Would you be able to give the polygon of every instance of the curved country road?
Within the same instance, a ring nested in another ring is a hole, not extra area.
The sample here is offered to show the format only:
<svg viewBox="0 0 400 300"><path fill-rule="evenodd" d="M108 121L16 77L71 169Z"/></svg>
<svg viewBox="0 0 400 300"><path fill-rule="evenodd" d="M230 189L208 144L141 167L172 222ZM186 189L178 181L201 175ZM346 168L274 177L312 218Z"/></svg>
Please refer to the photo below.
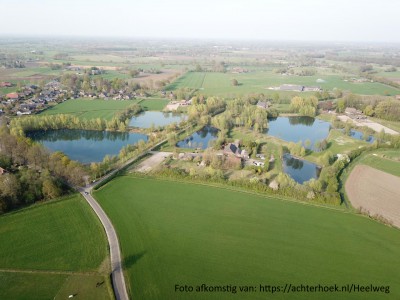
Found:
<svg viewBox="0 0 400 300"><path fill-rule="evenodd" d="M152 150L166 141L167 140L163 140L135 157L128 160L119 167L92 184L85 187L77 188L92 208L100 220L106 232L109 244L111 265L113 287L116 300L129 300L129 298L126 287L125 280L123 273L121 254L118 238L115 230L110 220L104 211L95 199L92 197L91 192L94 186L98 185L112 176L128 165L150 153L154 154ZM188 128L184 128L180 133L186 130Z"/></svg>
<svg viewBox="0 0 400 300"><path fill-rule="evenodd" d="M117 235L115 230L110 220L106 214L97 202L90 193L92 187L87 187L89 188L81 189L80 191L99 218L106 232L108 240L110 251L110 255L113 286L116 300L129 300L128 294L126 288L122 265L120 248Z"/></svg>

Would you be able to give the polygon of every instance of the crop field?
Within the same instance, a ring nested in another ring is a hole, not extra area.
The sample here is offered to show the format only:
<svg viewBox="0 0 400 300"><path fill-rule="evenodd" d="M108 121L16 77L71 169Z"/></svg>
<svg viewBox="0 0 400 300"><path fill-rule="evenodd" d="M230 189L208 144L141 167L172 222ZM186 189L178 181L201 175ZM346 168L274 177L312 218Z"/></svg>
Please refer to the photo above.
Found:
<svg viewBox="0 0 400 300"><path fill-rule="evenodd" d="M169 91L170 91L181 88L201 89L203 85L205 78L207 75L207 73L201 72L189 72L187 73L176 80L165 89Z"/></svg>
<svg viewBox="0 0 400 300"><path fill-rule="evenodd" d="M363 164L358 164L352 171L345 184L345 189L348 197L353 206L367 211L372 215L377 215L382 216L393 223L396 226L400 228L400 178Z"/></svg>
<svg viewBox="0 0 400 300"><path fill-rule="evenodd" d="M120 240L130 294L135 299L233 299L265 299L266 294L258 292L259 285L312 284L345 284L355 282L359 284L381 284L390 287L390 298L395 299L400 297L400 275L398 271L400 247L400 231L386 226L362 216L340 210L314 206L284 200L271 196L263 196L215 187L148 178L139 178L124 176L112 181L94 194L115 225ZM236 296L229 292L199 293L175 292L175 284L196 286L204 283L208 285L225 285L229 284L255 287L257 292L240 292L239 287ZM334 293L298 293L290 295L292 299L338 299L338 295ZM388 294L376 294L355 293L346 295L346 299L375 299L384 297ZM287 299L283 293L276 293L274 299Z"/></svg>
<svg viewBox="0 0 400 300"><path fill-rule="evenodd" d="M324 75L320 74L313 76L285 76L268 71L266 72L253 72L237 74L227 73L219 73L189 72L167 87L168 91L186 87L188 88L199 89L199 92L208 95L232 97L253 93L258 93L271 94L277 92L283 95L287 95L291 96L297 94L296 92L286 92L271 90L267 88L271 87L279 86L282 84L296 84L310 86L319 86L324 89L330 90L337 88L355 93L369 95L378 94L383 96L386 92L392 95L400 93L400 90L377 82L355 83L343 81L342 76L336 75ZM239 86L232 86L232 79L238 79ZM317 79L324 79L325 83L317 83ZM311 93L304 93L305 96Z"/></svg>
<svg viewBox="0 0 400 300"><path fill-rule="evenodd" d="M154 98L150 98L152 99L146 99L140 102L140 104L144 110L155 111L162 111L168 103L170 101L166 99Z"/></svg>
<svg viewBox="0 0 400 300"><path fill-rule="evenodd" d="M71 294L79 290L84 299L96 299L92 294L104 299L110 299L110 283L107 274L108 270L107 245L106 238L100 223L85 201L81 196L77 195L60 200L34 206L4 215L0 217L0 279L0 299L53 298L61 292ZM96 288L96 282L103 282L102 287Z"/></svg>
<svg viewBox="0 0 400 300"><path fill-rule="evenodd" d="M100 118L108 120L111 120L116 113L123 110L129 106L133 104L138 102L138 100L126 100L122 101L112 100L104 100L78 99L73 100L69 100L62 103L58 104L47 110L42 112L41 115L67 114L71 114L76 116L82 119L91 119Z"/></svg>

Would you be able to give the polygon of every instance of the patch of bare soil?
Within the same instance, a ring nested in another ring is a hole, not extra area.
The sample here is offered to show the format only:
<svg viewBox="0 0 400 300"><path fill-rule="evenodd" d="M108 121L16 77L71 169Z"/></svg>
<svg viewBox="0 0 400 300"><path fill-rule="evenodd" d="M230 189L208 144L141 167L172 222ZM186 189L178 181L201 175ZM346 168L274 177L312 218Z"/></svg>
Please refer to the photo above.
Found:
<svg viewBox="0 0 400 300"><path fill-rule="evenodd" d="M152 156L142 162L137 166L135 171L143 173L147 173L154 169L157 166L166 158L173 154L170 152L155 152Z"/></svg>
<svg viewBox="0 0 400 300"><path fill-rule="evenodd" d="M365 165L357 165L351 173L345 184L345 189L352 205L356 208L368 213L371 216L377 217L379 219L385 219L395 226L400 228L400 177L395 176L373 168Z"/></svg>

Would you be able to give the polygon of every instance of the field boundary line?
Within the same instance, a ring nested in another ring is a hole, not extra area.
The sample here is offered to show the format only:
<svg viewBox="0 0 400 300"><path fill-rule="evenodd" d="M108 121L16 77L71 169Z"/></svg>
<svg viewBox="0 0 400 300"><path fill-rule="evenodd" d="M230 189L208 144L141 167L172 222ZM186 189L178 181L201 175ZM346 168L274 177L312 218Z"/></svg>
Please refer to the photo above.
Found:
<svg viewBox="0 0 400 300"><path fill-rule="evenodd" d="M47 270L24 269L0 269L0 273L19 273L40 274L47 274L68 275L74 275L95 276L105 276L106 274L99 273L97 272L83 272L67 271Z"/></svg>
<svg viewBox="0 0 400 300"><path fill-rule="evenodd" d="M231 188L226 186L219 186L205 183L195 182L190 182L180 181L172 179L167 178L147 177L134 176L136 175L131 173L124 175L118 175L122 177L124 176L132 178L149 180L170 181L185 184L190 184L206 186L222 189L235 192L239 192L245 194L249 194L253 195L258 196L265 199L276 200L283 202L296 203L301 205L319 208L325 209L364 218L378 223L386 226L392 228L398 229L398 228L383 223L371 218L367 215L361 214L351 210L326 206L316 203L309 203L280 196L279 195L275 197L273 195L269 195L238 189Z"/></svg>
<svg viewBox="0 0 400 300"><path fill-rule="evenodd" d="M208 72L204 72L204 74L201 84L200 88L204 88L203 87L207 73Z"/></svg>
<svg viewBox="0 0 400 300"><path fill-rule="evenodd" d="M308 206L319 207L331 210L338 211L345 213L354 214L352 211L340 208L326 206L321 204L315 203L310 203L297 200L290 199L280 195L272 195L264 194L253 191L248 191L243 189L232 187L199 182L193 182L181 181L173 179L167 178L137 176L135 173L129 173L131 174L122 175L120 176L130 177L140 179L153 180L166 181L170 181L179 183L184 184L190 184L213 187L230 191L239 192L245 194L249 194L259 196L263 198L271 198L282 201L296 203Z"/></svg>

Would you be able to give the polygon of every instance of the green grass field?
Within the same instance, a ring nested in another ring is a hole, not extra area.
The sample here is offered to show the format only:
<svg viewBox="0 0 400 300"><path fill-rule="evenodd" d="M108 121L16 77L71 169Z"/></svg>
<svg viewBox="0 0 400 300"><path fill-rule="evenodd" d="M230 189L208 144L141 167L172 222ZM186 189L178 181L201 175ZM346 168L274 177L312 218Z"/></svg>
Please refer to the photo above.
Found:
<svg viewBox="0 0 400 300"><path fill-rule="evenodd" d="M385 158L381 156L385 155L386 151L382 150L377 150L372 153L368 153L362 156L358 161L359 164L364 164L380 170L391 174L400 177L400 160L395 160L392 158L390 158L390 154L387 158ZM400 157L398 152L398 154L397 159L399 159Z"/></svg>
<svg viewBox="0 0 400 300"><path fill-rule="evenodd" d="M327 138L328 143L328 147L325 151L317 152L311 152L311 154L306 156L306 158L317 163L321 163L320 162L319 158L324 155L328 152L332 157L339 153L343 154L347 154L351 151L357 149L360 147L371 145L369 143L364 141L353 138L347 135L341 131L336 129L331 129Z"/></svg>
<svg viewBox="0 0 400 300"><path fill-rule="evenodd" d="M133 299L267 299L270 294L256 292L250 293L175 293L175 285L225 285L229 284L255 286L263 285L308 284L381 284L390 287L391 294L346 294L346 299L396 299L400 297L400 275L398 271L400 247L400 231L383 225L364 217L343 211L309 205L209 186L123 176L114 180L94 194L114 223L118 233L124 258L127 277ZM343 295L332 293L295 293L289 299L341 299ZM287 295L275 293L273 299L287 299Z"/></svg>
<svg viewBox="0 0 400 300"><path fill-rule="evenodd" d="M112 100L103 100L95 99L97 100L85 99L75 99L66 101L51 108L42 112L41 115L67 114L71 114L83 119L90 119L101 118L107 120L111 120L116 113L123 110L129 106L133 104L138 102L138 100L126 100L122 101Z"/></svg>
<svg viewBox="0 0 400 300"><path fill-rule="evenodd" d="M85 299L99 299L90 295L97 295L104 299L110 299L110 284L108 274L107 244L105 235L100 222L84 199L79 194L62 200L36 205L22 210L9 213L0 217L0 284L0 299L51 299L59 293L72 293L79 290ZM101 287L96 288L96 282L105 281Z"/></svg>
<svg viewBox="0 0 400 300"><path fill-rule="evenodd" d="M227 73L219 73L189 72L167 87L168 91L186 87L195 89L199 89L199 92L208 95L232 97L254 93L258 93L271 94L277 92L283 95L287 95L290 97L296 94L295 92L284 92L269 90L268 87L279 86L282 84L298 84L310 86L320 86L324 89L330 90L337 88L359 94L371 95L375 94L384 95L387 91L391 96L400 93L400 90L375 82L357 83L347 82L343 81L342 76L336 75L328 75L318 74L314 76L285 76L268 71L263 72L253 72L237 74ZM239 86L232 86L232 79L237 79L240 84ZM320 78L325 79L325 83L317 83L316 80ZM304 93L305 96L311 93Z"/></svg>
<svg viewBox="0 0 400 300"><path fill-rule="evenodd" d="M144 110L155 111L162 111L168 103L170 101L166 99L157 98L153 98L155 99L146 99L140 102L140 104Z"/></svg>

